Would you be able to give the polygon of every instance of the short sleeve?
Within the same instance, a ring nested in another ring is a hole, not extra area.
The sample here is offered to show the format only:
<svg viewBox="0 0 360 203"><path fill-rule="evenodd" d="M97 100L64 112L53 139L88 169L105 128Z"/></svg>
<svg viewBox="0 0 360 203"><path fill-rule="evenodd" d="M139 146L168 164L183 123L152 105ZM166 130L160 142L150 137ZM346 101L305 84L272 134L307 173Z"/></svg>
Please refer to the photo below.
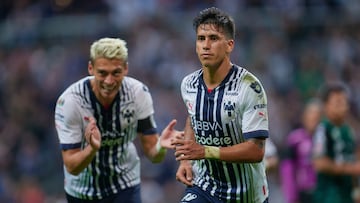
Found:
<svg viewBox="0 0 360 203"><path fill-rule="evenodd" d="M82 123L81 116L77 108L76 101L72 98L66 98L65 96L61 96L57 101L55 109L55 125L60 143L62 149L78 148L81 146L81 142L83 137L82 126L81 128Z"/></svg>
<svg viewBox="0 0 360 203"><path fill-rule="evenodd" d="M138 83L134 89L135 93L136 108L137 114L138 119L141 120L147 118L152 115L154 114L154 110L152 97L149 90L147 86L141 83Z"/></svg>
<svg viewBox="0 0 360 203"><path fill-rule="evenodd" d="M259 81L253 76L249 75L247 79L244 79L244 86L242 90L243 92L243 97L240 98L241 107L240 111L242 111L242 128L245 139L254 138L268 138L268 124L267 97L263 87Z"/></svg>

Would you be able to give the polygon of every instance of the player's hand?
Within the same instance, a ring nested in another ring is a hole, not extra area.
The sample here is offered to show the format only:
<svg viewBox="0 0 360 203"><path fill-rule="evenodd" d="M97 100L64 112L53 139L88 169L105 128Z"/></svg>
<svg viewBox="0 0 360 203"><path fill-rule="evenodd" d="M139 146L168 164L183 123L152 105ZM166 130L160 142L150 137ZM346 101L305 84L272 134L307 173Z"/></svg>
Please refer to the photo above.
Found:
<svg viewBox="0 0 360 203"><path fill-rule="evenodd" d="M85 138L87 142L95 151L99 150L101 145L101 134L97 126L95 118L91 117L85 117L84 119L88 121L88 124L85 130Z"/></svg>
<svg viewBox="0 0 360 203"><path fill-rule="evenodd" d="M192 186L193 185L192 180L193 182L193 176L192 167L190 161L186 160L182 161L181 161L177 171L176 174L176 180L188 186Z"/></svg>
<svg viewBox="0 0 360 203"><path fill-rule="evenodd" d="M171 144L171 141L175 139L177 137L184 137L184 132L182 131L175 130L174 128L177 122L176 118L175 120L174 118L164 129L161 134L160 139L160 143L162 147L169 149L175 149L175 146Z"/></svg>
<svg viewBox="0 0 360 203"><path fill-rule="evenodd" d="M203 146L199 144L194 140L185 139L177 137L177 139L172 140L172 145L176 146L175 147L175 156L177 161L188 160L194 160L203 159L205 156L205 151L204 146Z"/></svg>

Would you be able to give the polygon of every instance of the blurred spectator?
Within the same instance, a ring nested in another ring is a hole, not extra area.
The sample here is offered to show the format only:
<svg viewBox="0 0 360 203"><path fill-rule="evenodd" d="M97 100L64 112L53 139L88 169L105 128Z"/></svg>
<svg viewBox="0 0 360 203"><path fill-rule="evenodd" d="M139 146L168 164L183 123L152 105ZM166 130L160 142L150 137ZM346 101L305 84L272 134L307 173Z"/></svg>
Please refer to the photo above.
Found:
<svg viewBox="0 0 360 203"><path fill-rule="evenodd" d="M305 106L300 118L301 126L291 131L286 138L287 142L286 150L285 154L282 154L283 158L280 164L281 182L282 189L286 203L312 203L312 194L316 184L316 176L315 171L312 165L312 142L313 134L321 118L321 105L319 100L310 100Z"/></svg>

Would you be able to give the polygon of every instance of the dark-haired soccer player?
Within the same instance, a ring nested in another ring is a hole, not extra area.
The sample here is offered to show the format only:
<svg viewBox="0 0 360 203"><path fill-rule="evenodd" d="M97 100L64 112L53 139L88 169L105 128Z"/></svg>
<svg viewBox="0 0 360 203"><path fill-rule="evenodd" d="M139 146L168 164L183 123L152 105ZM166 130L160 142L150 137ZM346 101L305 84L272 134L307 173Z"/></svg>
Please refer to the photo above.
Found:
<svg viewBox="0 0 360 203"><path fill-rule="evenodd" d="M177 138L172 142L176 149L175 155L177 160L181 161L175 178L188 185L181 202L198 203L210 202L215 203L231 202L252 203L263 203L268 201L268 186L266 178L264 160L265 141L268 136L267 98L263 87L258 79L246 69L232 63L230 59L230 55L234 48L235 28L234 21L230 16L219 9L214 7L203 10L194 20L194 27L196 31L196 51L202 67L184 78L181 85L181 93L189 115L186 123L184 139Z"/></svg>
<svg viewBox="0 0 360 203"><path fill-rule="evenodd" d="M350 203L354 202L352 194L354 186L353 181L354 175L360 175L359 163L356 164L355 150L356 150L354 135L351 127L347 124L346 119L349 112L349 93L346 86L340 83L332 83L326 85L322 90L321 97L323 104L324 117L318 126L313 139L313 143L314 147L313 152L313 162L317 175L317 182L314 194L314 202L331 203Z"/></svg>

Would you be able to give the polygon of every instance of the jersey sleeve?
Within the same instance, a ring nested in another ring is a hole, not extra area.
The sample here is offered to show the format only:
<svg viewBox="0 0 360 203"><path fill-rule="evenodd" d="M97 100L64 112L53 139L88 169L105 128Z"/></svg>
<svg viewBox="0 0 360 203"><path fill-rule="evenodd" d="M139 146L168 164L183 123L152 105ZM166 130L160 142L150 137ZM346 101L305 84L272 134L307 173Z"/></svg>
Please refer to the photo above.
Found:
<svg viewBox="0 0 360 203"><path fill-rule="evenodd" d="M80 148L83 137L82 126L82 122L80 114L77 108L77 105L75 100L71 98L65 98L65 96L61 96L58 100L56 104L55 111L55 125L60 143L60 147L63 149L67 149Z"/></svg>
<svg viewBox="0 0 360 203"><path fill-rule="evenodd" d="M243 111L242 118L242 129L245 139L254 138L268 138L268 120L267 101L267 97L262 85L253 75L250 74L244 77L244 88L241 90L244 91L243 97L240 98L241 106L240 111Z"/></svg>
<svg viewBox="0 0 360 203"><path fill-rule="evenodd" d="M140 83L136 86L135 91L135 97L137 113L138 123L138 127L137 132L141 132L145 135L149 135L157 133L157 129L156 123L154 117L154 109L152 97L150 92L147 86L141 83Z"/></svg>
<svg viewBox="0 0 360 203"><path fill-rule="evenodd" d="M136 88L135 89L135 98L138 116L137 116L139 120L145 119L146 118L153 114L154 114L154 110L152 97L149 90L147 86L143 84L138 84Z"/></svg>

